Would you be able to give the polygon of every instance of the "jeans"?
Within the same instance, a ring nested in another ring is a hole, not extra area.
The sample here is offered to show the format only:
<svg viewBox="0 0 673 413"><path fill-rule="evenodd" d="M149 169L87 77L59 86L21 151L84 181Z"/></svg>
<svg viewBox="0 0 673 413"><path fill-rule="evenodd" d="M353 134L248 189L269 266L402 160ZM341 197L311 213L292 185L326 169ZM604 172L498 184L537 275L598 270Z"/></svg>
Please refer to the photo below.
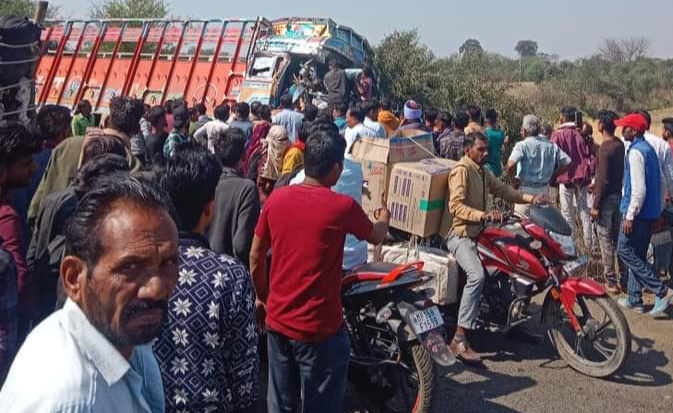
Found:
<svg viewBox="0 0 673 413"><path fill-rule="evenodd" d="M343 413L343 404L347 383L350 349L350 343L346 330L342 329L337 334L321 342L309 343L290 339L283 335L272 331L267 331L269 375L267 406L268 412L297 413Z"/></svg>
<svg viewBox="0 0 673 413"><path fill-rule="evenodd" d="M478 255L476 241L470 238L449 235L447 239L447 248L454 256L458 264L465 272L467 276L467 283L464 288L461 299L458 317L458 326L467 329L473 329L478 316L482 292L486 277L485 271Z"/></svg>
<svg viewBox="0 0 673 413"><path fill-rule="evenodd" d="M535 187L522 185L517 189L522 193L530 195L535 196L542 194L549 196L549 187L547 186ZM529 215L530 208L530 204L515 204L514 208L515 212L516 212L525 216Z"/></svg>
<svg viewBox="0 0 673 413"><path fill-rule="evenodd" d="M632 231L629 235L623 233L623 228L620 230L618 242L618 256L629 269L628 286L628 299L631 305L642 305L642 289L645 288L659 296L664 296L667 292L667 288L661 281L655 272L653 267L647 262L647 253L655 220L646 220L636 218L633 222Z"/></svg>
<svg viewBox="0 0 673 413"><path fill-rule="evenodd" d="M598 240L600 247L603 267L605 276L615 276L620 273L619 282L623 290L626 290L627 285L627 275L624 266L620 263L616 266L615 254L621 227L621 215L620 210L621 194L613 194L602 200L600 206L600 216L596 224L597 228Z"/></svg>
<svg viewBox="0 0 673 413"><path fill-rule="evenodd" d="M584 237L585 246L590 250L592 243L592 229L590 212L587 197L587 185L573 185L559 184L559 192L561 212L564 217L574 230L573 231L575 234L576 213L579 208L581 227Z"/></svg>

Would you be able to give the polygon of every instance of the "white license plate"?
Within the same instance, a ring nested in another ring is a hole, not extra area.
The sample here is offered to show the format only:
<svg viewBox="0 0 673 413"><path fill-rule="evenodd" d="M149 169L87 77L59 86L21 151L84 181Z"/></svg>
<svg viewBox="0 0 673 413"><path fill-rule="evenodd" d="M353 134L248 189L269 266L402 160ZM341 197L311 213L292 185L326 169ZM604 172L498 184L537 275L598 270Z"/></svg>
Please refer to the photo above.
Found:
<svg viewBox="0 0 673 413"><path fill-rule="evenodd" d="M570 275L577 271L581 269L588 264L588 260L586 256L583 256L573 261L569 262L564 265L564 269L566 273Z"/></svg>
<svg viewBox="0 0 673 413"><path fill-rule="evenodd" d="M409 319L412 329L416 334L420 335L444 325L444 321L439 310L435 305L426 309L414 312L410 314Z"/></svg>

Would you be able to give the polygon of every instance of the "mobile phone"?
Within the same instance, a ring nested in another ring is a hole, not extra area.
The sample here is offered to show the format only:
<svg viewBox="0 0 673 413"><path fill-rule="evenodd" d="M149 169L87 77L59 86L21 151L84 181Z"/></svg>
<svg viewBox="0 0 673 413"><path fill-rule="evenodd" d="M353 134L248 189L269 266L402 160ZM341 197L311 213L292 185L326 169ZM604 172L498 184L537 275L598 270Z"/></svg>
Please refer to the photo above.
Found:
<svg viewBox="0 0 673 413"><path fill-rule="evenodd" d="M582 112L580 111L576 111L575 114L575 123L578 128L581 128L583 125L583 119Z"/></svg>

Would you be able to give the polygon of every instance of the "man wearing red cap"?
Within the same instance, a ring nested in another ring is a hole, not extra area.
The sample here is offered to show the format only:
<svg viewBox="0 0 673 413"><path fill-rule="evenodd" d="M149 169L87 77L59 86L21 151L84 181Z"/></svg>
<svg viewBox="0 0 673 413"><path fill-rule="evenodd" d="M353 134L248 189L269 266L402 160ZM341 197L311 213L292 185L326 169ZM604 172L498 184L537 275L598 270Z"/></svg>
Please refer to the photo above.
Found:
<svg viewBox="0 0 673 413"><path fill-rule="evenodd" d="M618 256L629 269L628 296L618 301L624 307L640 313L645 311L642 298L642 289L647 289L656 294L655 304L650 313L655 316L662 314L670 304L673 297L673 291L663 284L647 261L647 252L654 224L660 218L662 209L661 190L662 192L661 172L657 156L652 146L645 141L644 134L648 127L648 121L641 114L631 114L615 121L615 125L623 128L624 139L630 143L625 162L624 181L624 192L620 208L623 217L623 221L618 243Z"/></svg>

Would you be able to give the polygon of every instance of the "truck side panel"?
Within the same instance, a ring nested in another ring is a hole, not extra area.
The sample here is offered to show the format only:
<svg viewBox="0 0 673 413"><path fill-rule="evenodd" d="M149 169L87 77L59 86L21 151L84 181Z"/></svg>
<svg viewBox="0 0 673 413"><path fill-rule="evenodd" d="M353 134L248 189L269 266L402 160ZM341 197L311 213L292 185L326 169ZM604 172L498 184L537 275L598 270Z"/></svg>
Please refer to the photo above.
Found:
<svg viewBox="0 0 673 413"><path fill-rule="evenodd" d="M47 52L41 58L37 69L38 104L60 104L73 107L80 98L90 99L96 109L106 108L111 97L127 92L151 105L160 104L171 98L184 97L190 104L203 102L211 109L224 100L237 100L246 70L247 57L254 42L256 22L252 20L230 21L168 21L110 20L96 21L51 22L51 27L43 32Z"/></svg>

